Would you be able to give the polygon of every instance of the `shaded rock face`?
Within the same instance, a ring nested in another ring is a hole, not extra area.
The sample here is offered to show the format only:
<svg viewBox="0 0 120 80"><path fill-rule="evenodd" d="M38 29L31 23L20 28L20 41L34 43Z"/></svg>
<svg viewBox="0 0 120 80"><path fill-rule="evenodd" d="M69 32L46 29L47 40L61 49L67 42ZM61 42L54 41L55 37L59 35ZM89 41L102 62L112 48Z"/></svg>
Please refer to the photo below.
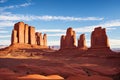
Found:
<svg viewBox="0 0 120 80"><path fill-rule="evenodd" d="M85 34L81 34L78 40L78 48L81 49L87 49L85 37Z"/></svg>
<svg viewBox="0 0 120 80"><path fill-rule="evenodd" d="M11 43L12 44L18 43L25 44L38 45L43 46L47 46L47 36L45 33L43 38L42 39L42 34L37 32L35 32L35 28L31 26L28 26L28 24L24 24L24 22L19 22L14 25L14 29L12 30Z"/></svg>
<svg viewBox="0 0 120 80"><path fill-rule="evenodd" d="M61 49L68 48L75 48L76 46L76 34L74 30L73 32L73 29L71 27L67 29L66 36L63 35L61 38Z"/></svg>
<svg viewBox="0 0 120 80"><path fill-rule="evenodd" d="M36 37L36 44L42 46L47 46L47 35L45 33L42 38L42 33L37 32L35 33Z"/></svg>
<svg viewBox="0 0 120 80"><path fill-rule="evenodd" d="M91 48L109 48L108 38L106 34L106 29L104 28L98 27L96 28L95 28L91 35Z"/></svg>
<svg viewBox="0 0 120 80"><path fill-rule="evenodd" d="M43 37L43 46L47 46L47 34L44 34Z"/></svg>
<svg viewBox="0 0 120 80"><path fill-rule="evenodd" d="M63 49L65 48L65 36L63 35L62 34L61 39L60 43L61 41L60 45L61 43L60 48Z"/></svg>

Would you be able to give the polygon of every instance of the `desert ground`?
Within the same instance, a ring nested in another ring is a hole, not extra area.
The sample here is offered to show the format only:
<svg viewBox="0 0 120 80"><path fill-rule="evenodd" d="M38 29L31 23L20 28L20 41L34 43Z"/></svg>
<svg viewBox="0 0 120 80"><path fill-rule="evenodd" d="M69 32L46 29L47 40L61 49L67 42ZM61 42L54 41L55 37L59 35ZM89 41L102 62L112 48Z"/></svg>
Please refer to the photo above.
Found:
<svg viewBox="0 0 120 80"><path fill-rule="evenodd" d="M78 49L58 50L47 49L29 48L13 48L12 46L10 47L5 49L1 49L0 54L0 80L46 80L44 79L49 80L120 80L120 56L119 52L117 53L108 53L102 52L104 53L92 52L88 54L88 52L79 50ZM100 53L101 55L101 56L99 55Z"/></svg>

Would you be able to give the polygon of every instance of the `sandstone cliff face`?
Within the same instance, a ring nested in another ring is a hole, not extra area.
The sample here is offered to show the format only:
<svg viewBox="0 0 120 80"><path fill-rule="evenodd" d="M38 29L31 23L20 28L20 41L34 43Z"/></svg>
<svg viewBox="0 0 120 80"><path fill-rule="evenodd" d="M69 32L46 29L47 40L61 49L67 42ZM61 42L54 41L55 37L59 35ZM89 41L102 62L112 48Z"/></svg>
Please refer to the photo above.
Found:
<svg viewBox="0 0 120 80"><path fill-rule="evenodd" d="M76 46L76 35L74 30L73 32L73 29L71 27L67 29L66 36L62 36L61 39L61 49L66 48L75 48Z"/></svg>
<svg viewBox="0 0 120 80"><path fill-rule="evenodd" d="M29 27L26 23L24 27L25 27L24 33L25 35L24 36L24 40L27 45L29 42L28 38L29 40L29 35L28 37L29 33L28 35L29 31Z"/></svg>
<svg viewBox="0 0 120 80"><path fill-rule="evenodd" d="M63 34L61 37L60 44L60 48L63 49L64 49L66 44L65 43L65 36Z"/></svg>
<svg viewBox="0 0 120 80"><path fill-rule="evenodd" d="M108 37L107 37L105 28L98 27L96 28L95 28L91 35L91 48L109 48L109 46Z"/></svg>
<svg viewBox="0 0 120 80"><path fill-rule="evenodd" d="M47 35L45 33L42 38L42 33L37 32L35 33L36 35L36 44L42 46L47 46Z"/></svg>
<svg viewBox="0 0 120 80"><path fill-rule="evenodd" d="M15 24L14 27L13 31L12 32L11 41L11 45L14 44L18 43L23 44L40 45L38 46L47 46L47 36L45 33L43 37L42 38L42 33L36 32L35 31L35 27L29 26L28 24L24 24L24 22L19 22Z"/></svg>
<svg viewBox="0 0 120 80"><path fill-rule="evenodd" d="M87 49L85 37L85 34L81 34L78 40L78 47L79 49L83 49L83 50Z"/></svg>
<svg viewBox="0 0 120 80"><path fill-rule="evenodd" d="M44 34L43 37L43 46L47 46L47 34Z"/></svg>
<svg viewBox="0 0 120 80"><path fill-rule="evenodd" d="M34 45L36 41L35 38L35 28L31 26L29 26L29 44L33 44Z"/></svg>
<svg viewBox="0 0 120 80"><path fill-rule="evenodd" d="M16 30L12 30L11 43L13 44L18 43L17 31Z"/></svg>

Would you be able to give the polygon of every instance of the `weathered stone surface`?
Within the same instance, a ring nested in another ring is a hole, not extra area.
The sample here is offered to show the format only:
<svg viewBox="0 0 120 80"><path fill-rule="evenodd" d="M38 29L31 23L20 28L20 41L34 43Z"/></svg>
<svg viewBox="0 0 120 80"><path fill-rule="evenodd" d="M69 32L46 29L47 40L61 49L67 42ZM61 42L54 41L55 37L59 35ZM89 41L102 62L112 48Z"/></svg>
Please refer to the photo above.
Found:
<svg viewBox="0 0 120 80"><path fill-rule="evenodd" d="M11 43L12 44L18 43L17 32L16 30L12 30Z"/></svg>
<svg viewBox="0 0 120 80"><path fill-rule="evenodd" d="M47 38L46 33L42 38L42 33L36 32L36 44L42 46L47 46Z"/></svg>
<svg viewBox="0 0 120 80"><path fill-rule="evenodd" d="M85 34L81 34L78 40L78 48L83 49L87 49L86 45Z"/></svg>
<svg viewBox="0 0 120 80"><path fill-rule="evenodd" d="M42 33L39 34L40 46L43 46L43 38Z"/></svg>
<svg viewBox="0 0 120 80"><path fill-rule="evenodd" d="M73 45L76 46L76 34L74 30L73 33Z"/></svg>
<svg viewBox="0 0 120 80"><path fill-rule="evenodd" d="M66 44L65 43L65 36L63 34L61 37L60 44L60 48L63 49L64 49Z"/></svg>
<svg viewBox="0 0 120 80"><path fill-rule="evenodd" d="M29 26L29 44L35 45L34 44L36 43L35 34L35 28L31 26Z"/></svg>
<svg viewBox="0 0 120 80"><path fill-rule="evenodd" d="M47 34L44 34L43 37L43 46L47 46Z"/></svg>
<svg viewBox="0 0 120 80"><path fill-rule="evenodd" d="M39 45L40 45L40 35L39 37L40 33L38 32L35 33L36 39L36 44Z"/></svg>
<svg viewBox="0 0 120 80"><path fill-rule="evenodd" d="M28 26L29 25L25 24L25 29L24 34L25 32L24 37L25 40L24 41L27 45L28 43L28 35L29 37L28 30Z"/></svg>
<svg viewBox="0 0 120 80"><path fill-rule="evenodd" d="M18 43L24 43L24 22L19 22L15 24L14 28L17 32L18 39Z"/></svg>
<svg viewBox="0 0 120 80"><path fill-rule="evenodd" d="M95 28L91 35L91 48L109 48L109 46L108 37L107 37L105 28L98 27L96 28Z"/></svg>
<svg viewBox="0 0 120 80"><path fill-rule="evenodd" d="M17 43L24 44L38 45L44 47L44 46L47 47L47 36L45 33L43 37L42 38L42 33L36 32L35 34L35 28L31 26L28 26L28 24L24 24L24 22L19 22L15 24L14 27L13 32L12 30L11 40L11 44Z"/></svg>
<svg viewBox="0 0 120 80"><path fill-rule="evenodd" d="M67 29L66 36L61 37L61 42L62 40L61 45L61 49L66 48L75 48L76 46L76 35L74 30L70 27ZM64 48L63 46L64 44ZM66 39L63 39L64 38Z"/></svg>

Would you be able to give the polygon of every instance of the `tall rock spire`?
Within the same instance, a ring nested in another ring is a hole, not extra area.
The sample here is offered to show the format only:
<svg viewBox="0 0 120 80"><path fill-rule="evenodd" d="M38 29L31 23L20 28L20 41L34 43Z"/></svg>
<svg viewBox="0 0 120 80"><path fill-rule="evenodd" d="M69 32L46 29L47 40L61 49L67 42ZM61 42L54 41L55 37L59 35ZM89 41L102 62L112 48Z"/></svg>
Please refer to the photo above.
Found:
<svg viewBox="0 0 120 80"><path fill-rule="evenodd" d="M83 49L83 50L87 49L86 45L85 34L81 34L78 40L78 47L79 49Z"/></svg>
<svg viewBox="0 0 120 80"><path fill-rule="evenodd" d="M62 36L61 39L61 49L68 48L75 48L76 46L76 34L74 30L70 27L67 29L66 36Z"/></svg>

